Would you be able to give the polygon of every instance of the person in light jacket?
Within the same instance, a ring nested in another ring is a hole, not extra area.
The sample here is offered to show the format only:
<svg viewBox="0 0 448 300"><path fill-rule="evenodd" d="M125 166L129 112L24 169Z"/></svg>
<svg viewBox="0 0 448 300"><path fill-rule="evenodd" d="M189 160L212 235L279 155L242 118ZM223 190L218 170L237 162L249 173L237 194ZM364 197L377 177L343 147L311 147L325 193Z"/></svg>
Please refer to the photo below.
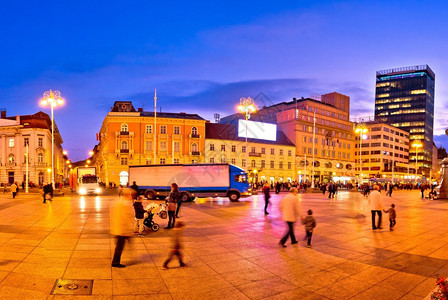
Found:
<svg viewBox="0 0 448 300"><path fill-rule="evenodd" d="M136 192L132 189L127 188L123 190L123 196L118 198L113 202L111 206L110 219L110 229L111 235L114 235L116 239L116 245L112 262L112 267L123 268L126 266L121 263L121 257L124 246L126 241L129 240L132 233L132 223L133 215L132 202Z"/></svg>
<svg viewBox="0 0 448 300"><path fill-rule="evenodd" d="M282 219L286 222L288 230L279 242L279 246L286 247L285 243L290 236L291 244L297 244L294 232L294 225L298 218L302 217L301 213L301 209L299 201L298 196L297 197L298 192L297 188L293 187L286 196L284 196L280 202L280 206L279 208L282 214Z"/></svg>
<svg viewBox="0 0 448 300"><path fill-rule="evenodd" d="M374 189L370 194L368 199L371 211L372 219L372 228L373 230L378 229L382 229L381 227L382 215L382 211L385 209L382 195L379 191L379 187L378 185L374 185L373 189ZM377 226L375 226L375 214L378 214L378 221Z"/></svg>

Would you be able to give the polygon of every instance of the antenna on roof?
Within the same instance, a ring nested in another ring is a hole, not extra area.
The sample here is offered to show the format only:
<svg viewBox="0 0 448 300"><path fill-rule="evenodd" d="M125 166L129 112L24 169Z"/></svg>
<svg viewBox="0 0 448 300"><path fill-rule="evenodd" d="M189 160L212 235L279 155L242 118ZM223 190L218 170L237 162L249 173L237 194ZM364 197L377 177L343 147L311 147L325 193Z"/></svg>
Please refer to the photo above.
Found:
<svg viewBox="0 0 448 300"><path fill-rule="evenodd" d="M216 113L214 115L215 123L219 123L220 119L220 114Z"/></svg>

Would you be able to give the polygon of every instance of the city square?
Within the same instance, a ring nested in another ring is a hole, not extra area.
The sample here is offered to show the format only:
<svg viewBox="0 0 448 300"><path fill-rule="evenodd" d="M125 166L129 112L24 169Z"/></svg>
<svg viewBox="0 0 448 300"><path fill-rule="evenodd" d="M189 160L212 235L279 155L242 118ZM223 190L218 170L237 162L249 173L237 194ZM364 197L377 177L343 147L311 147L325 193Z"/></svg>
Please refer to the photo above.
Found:
<svg viewBox="0 0 448 300"><path fill-rule="evenodd" d="M12 199L11 194L1 194L0 219L0 299L170 299L423 299L436 287L436 274L448 274L448 236L446 226L448 201L421 199L419 190L394 192L392 197L383 195L386 208L394 202L397 212L397 224L394 231L389 231L387 214L383 214L383 230L372 230L367 199L358 192L341 190L333 200L320 193L299 194L302 212L312 208L317 224L310 249L302 241L295 245L286 242L287 248L279 247L278 242L286 229L278 208L279 201L287 192L272 196L268 215L263 215L264 195L258 194L233 203L225 198L197 198L194 202L182 204L179 215L186 226L184 234L184 252L185 268L179 268L175 259L168 270L161 268L169 250L171 231L163 229L167 221L155 216L155 221L162 226L158 232L147 231L144 237L135 237L124 247L122 262L128 267L121 269L111 268L110 264L115 242L109 233L109 203L116 196L115 191L108 191L109 195L80 197L67 191L64 196L54 197L52 203L42 205L42 194L20 192L16 199ZM78 280L92 280L91 296L84 296L52 294L57 279ZM296 222L296 237L301 241L304 235L303 225ZM155 201L145 200L144 205Z"/></svg>

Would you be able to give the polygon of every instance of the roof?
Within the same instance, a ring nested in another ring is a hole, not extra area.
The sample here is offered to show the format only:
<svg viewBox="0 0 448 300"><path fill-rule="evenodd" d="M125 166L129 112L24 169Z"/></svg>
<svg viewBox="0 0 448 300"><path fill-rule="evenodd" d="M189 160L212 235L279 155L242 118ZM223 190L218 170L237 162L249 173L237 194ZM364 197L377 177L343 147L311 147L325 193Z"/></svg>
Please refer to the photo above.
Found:
<svg viewBox="0 0 448 300"><path fill-rule="evenodd" d="M159 118L170 118L183 119L202 120L206 121L205 120L197 114L189 114L181 112L182 113L173 113L157 112L156 117ZM142 112L141 111L140 116L147 117L154 117L154 112Z"/></svg>
<svg viewBox="0 0 448 300"><path fill-rule="evenodd" d="M229 123L225 124L217 123L206 123L206 139L234 140L235 141L245 141L245 137L238 137L238 133L237 126ZM280 129L277 128L277 133L276 137L277 137L276 141L264 140L260 139L248 138L248 142L255 143L269 144L273 144L289 146L295 146Z"/></svg>
<svg viewBox="0 0 448 300"><path fill-rule="evenodd" d="M51 120L47 113L40 111L36 113L31 115L23 115L19 116L20 118L20 125L23 125L26 129L27 127L32 128L39 128L51 130ZM13 116L15 117L6 117L6 119L11 120L16 120L17 117ZM55 121L55 133L59 132Z"/></svg>

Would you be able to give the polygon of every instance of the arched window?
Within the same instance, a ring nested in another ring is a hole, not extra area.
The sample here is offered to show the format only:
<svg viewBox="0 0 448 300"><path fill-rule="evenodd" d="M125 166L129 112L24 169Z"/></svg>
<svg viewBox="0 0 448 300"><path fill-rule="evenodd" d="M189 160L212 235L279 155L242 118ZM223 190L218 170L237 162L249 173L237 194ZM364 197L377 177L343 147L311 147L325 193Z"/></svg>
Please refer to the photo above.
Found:
<svg viewBox="0 0 448 300"><path fill-rule="evenodd" d="M256 167L256 163L255 160L252 160L251 163L251 167L254 168Z"/></svg>
<svg viewBox="0 0 448 300"><path fill-rule="evenodd" d="M198 152L198 145L195 143L193 143L192 146L192 152Z"/></svg>
<svg viewBox="0 0 448 300"><path fill-rule="evenodd" d="M196 127L192 127L192 131L190 132L192 132L192 136L197 136L198 135L198 131Z"/></svg>
<svg viewBox="0 0 448 300"><path fill-rule="evenodd" d="M121 132L128 132L128 125L124 123L121 125Z"/></svg>
<svg viewBox="0 0 448 300"><path fill-rule="evenodd" d="M43 163L43 154L41 153L39 153L37 157L38 159L38 163Z"/></svg>
<svg viewBox="0 0 448 300"><path fill-rule="evenodd" d="M8 158L8 162L10 163L14 163L15 162L15 158L14 154L10 154Z"/></svg>
<svg viewBox="0 0 448 300"><path fill-rule="evenodd" d="M122 141L121 145L121 149L126 150L128 149L128 145L127 141Z"/></svg>

